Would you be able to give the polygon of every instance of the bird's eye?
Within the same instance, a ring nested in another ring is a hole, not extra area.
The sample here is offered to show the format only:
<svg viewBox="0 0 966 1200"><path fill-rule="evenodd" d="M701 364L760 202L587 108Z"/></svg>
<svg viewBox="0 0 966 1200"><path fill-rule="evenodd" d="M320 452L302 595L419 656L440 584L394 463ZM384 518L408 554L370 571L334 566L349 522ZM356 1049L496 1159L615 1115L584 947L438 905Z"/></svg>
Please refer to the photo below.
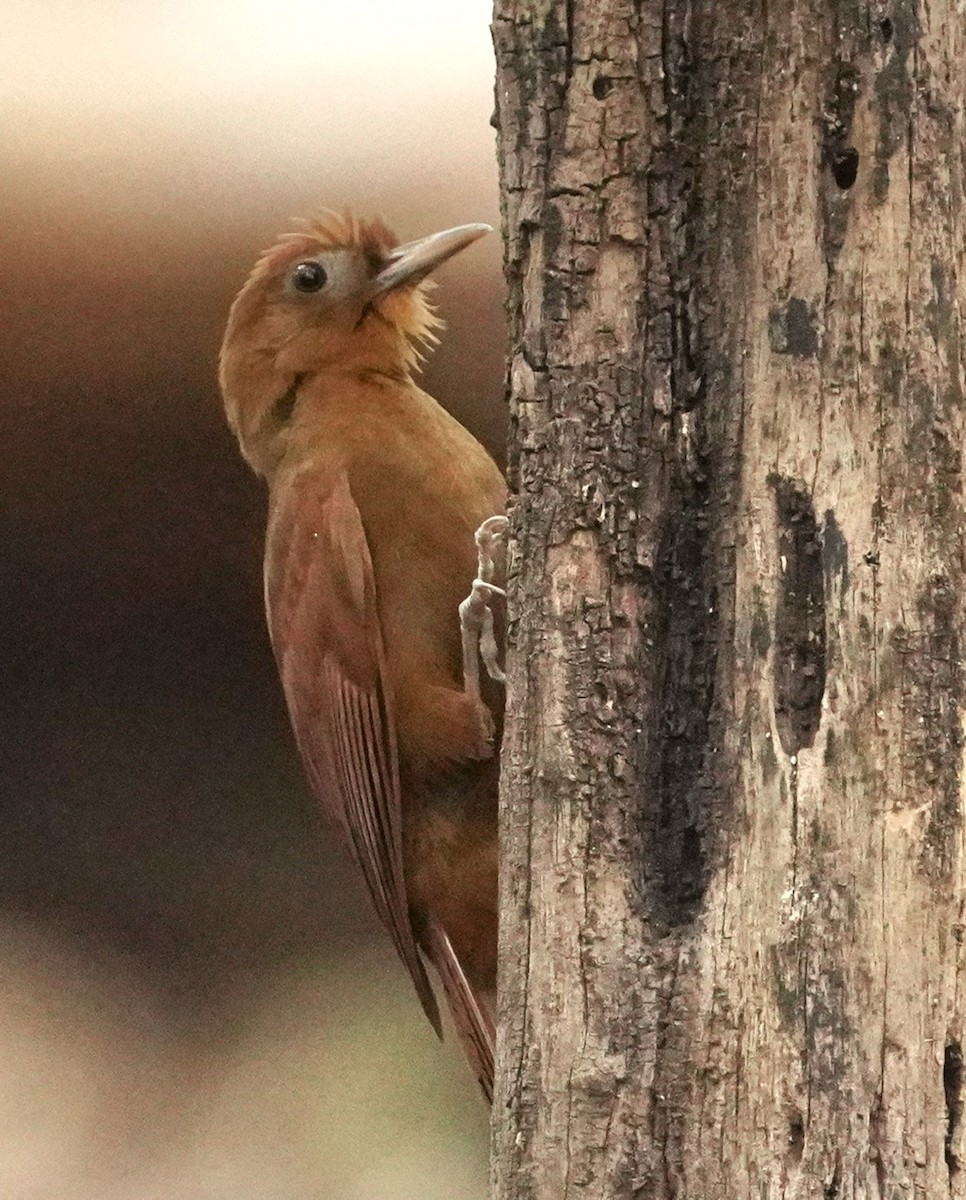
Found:
<svg viewBox="0 0 966 1200"><path fill-rule="evenodd" d="M296 265L291 276L292 284L297 291L304 293L312 293L321 290L327 282L327 274L324 268L316 261L305 261Z"/></svg>

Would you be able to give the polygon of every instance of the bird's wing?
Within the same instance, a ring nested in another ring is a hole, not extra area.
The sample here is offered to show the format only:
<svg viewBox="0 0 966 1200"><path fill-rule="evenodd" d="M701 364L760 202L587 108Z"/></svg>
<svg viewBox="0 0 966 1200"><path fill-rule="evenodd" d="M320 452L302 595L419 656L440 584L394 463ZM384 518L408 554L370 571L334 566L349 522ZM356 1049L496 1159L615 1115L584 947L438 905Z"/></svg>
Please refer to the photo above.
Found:
<svg viewBox="0 0 966 1200"><path fill-rule="evenodd" d="M417 946L409 912L403 869L401 797L392 690L389 685L370 553L361 519L344 472L329 483L308 470L282 484L273 507L266 558L266 600L271 637L299 749L314 792L329 814L343 826L378 913L413 979L424 1010L439 1035L441 1028L438 1007Z"/></svg>
<svg viewBox="0 0 966 1200"><path fill-rule="evenodd" d="M434 920L429 923L428 934L432 961L439 974L463 1051L477 1077L487 1102L493 1103L495 1028L492 1015L485 1002L475 994L466 977L448 937L440 923Z"/></svg>

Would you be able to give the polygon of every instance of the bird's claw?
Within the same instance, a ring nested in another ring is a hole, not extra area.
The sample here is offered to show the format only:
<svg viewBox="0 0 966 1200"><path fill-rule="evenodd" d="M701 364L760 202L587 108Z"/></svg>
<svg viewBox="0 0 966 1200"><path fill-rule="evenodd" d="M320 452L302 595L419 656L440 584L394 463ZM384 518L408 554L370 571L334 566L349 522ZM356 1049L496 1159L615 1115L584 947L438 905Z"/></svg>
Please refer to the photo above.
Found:
<svg viewBox="0 0 966 1200"><path fill-rule="evenodd" d="M508 523L507 516L496 515L485 520L477 530L474 538L478 553L478 579L492 585L495 577L505 578L506 568L506 543ZM501 595L505 595L502 589L497 589Z"/></svg>
<svg viewBox="0 0 966 1200"><path fill-rule="evenodd" d="M505 555L507 520L506 516L495 516L485 520L474 535L478 553L478 573L473 582L470 594L459 606L462 640L465 690L470 697L481 704L479 666L481 658L491 679L501 683L506 683L506 677L499 663L499 651L496 641L491 603L494 597L505 597L505 590L493 580L505 576Z"/></svg>
<svg viewBox="0 0 966 1200"><path fill-rule="evenodd" d="M490 677L504 684L507 678L499 664L499 653L495 636L491 599L495 596L505 597L505 590L477 577L473 582L471 593L459 606L461 626L463 632L464 680L467 691L479 691L479 673L477 657L481 658Z"/></svg>

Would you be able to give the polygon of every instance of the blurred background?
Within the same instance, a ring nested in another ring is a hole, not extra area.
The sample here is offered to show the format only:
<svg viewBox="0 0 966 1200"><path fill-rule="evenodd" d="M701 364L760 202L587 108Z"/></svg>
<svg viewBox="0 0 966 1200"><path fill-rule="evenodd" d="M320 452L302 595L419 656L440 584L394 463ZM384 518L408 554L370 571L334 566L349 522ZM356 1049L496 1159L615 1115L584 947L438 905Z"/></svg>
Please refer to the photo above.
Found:
<svg viewBox="0 0 966 1200"><path fill-rule="evenodd" d="M8 3L0 12L4 59L0 88L0 940L0 1196L14 1200L474 1200L485 1196L486 1114L456 1047L438 1045L338 843L318 819L297 763L264 628L260 587L264 492L240 460L222 419L215 362L227 309L258 253L293 217L326 205L382 214L405 240L463 221L498 221L488 0L181 0L51 0L40 6ZM449 329L426 371L425 386L502 456L502 300L499 238L492 236L443 268L437 298Z"/></svg>

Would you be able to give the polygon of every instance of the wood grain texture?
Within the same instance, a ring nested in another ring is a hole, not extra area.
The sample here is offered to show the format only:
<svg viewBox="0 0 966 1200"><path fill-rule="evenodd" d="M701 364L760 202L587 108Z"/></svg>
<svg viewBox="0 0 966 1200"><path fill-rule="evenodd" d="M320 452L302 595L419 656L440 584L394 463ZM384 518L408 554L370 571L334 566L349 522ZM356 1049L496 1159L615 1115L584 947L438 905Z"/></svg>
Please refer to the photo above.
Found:
<svg viewBox="0 0 966 1200"><path fill-rule="evenodd" d="M883 1200L966 1196L962 1118L963 744L963 331L966 17L952 1L778 5L724 0L646 5L626 0L496 0L497 102L511 319L512 485L510 680L503 769L500 1028L494 1131L495 1195L502 1200L634 1197L638 1200Z"/></svg>

